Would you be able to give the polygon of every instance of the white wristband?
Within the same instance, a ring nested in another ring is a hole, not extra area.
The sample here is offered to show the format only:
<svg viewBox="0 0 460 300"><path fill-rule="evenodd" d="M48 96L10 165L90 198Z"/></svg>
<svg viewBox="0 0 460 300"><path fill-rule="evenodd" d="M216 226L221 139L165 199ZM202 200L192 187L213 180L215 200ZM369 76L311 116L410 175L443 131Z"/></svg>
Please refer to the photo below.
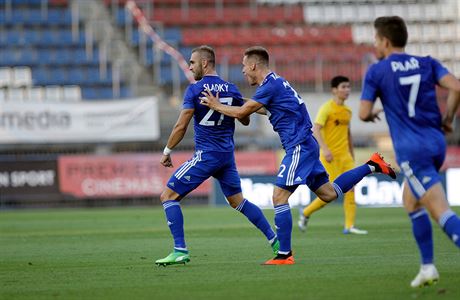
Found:
<svg viewBox="0 0 460 300"><path fill-rule="evenodd" d="M172 149L170 149L166 146L163 151L163 154L166 155L170 155L172 153Z"/></svg>

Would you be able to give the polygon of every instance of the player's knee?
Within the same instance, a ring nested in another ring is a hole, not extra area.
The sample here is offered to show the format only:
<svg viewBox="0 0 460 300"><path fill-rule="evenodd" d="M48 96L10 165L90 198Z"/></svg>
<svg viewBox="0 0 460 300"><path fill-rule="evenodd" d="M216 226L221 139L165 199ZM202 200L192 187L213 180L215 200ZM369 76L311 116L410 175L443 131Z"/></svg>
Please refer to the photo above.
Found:
<svg viewBox="0 0 460 300"><path fill-rule="evenodd" d="M240 204L235 201L232 201L228 199L227 199L230 206L234 209Z"/></svg>
<svg viewBox="0 0 460 300"><path fill-rule="evenodd" d="M163 191L160 196L160 201L163 202L170 200L180 200L180 199L179 195L175 192L171 190L167 189Z"/></svg>

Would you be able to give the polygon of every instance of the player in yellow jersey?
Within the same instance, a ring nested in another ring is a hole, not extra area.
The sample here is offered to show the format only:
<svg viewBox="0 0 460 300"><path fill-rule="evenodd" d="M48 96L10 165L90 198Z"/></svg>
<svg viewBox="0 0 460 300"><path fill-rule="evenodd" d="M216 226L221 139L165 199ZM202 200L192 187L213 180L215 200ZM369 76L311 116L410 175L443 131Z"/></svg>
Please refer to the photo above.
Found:
<svg viewBox="0 0 460 300"><path fill-rule="evenodd" d="M350 132L350 123L352 115L352 111L345 103L350 93L350 82L348 78L343 76L336 76L331 81L331 85L333 97L321 106L313 126L313 134L320 146L320 159L326 170L330 176L330 180L334 180L341 174L354 168L354 157L352 139ZM367 231L359 229L355 227L356 205L354 197L354 191L352 189L344 195L344 207L345 219L344 234L367 234ZM305 231L308 220L312 214L329 203L316 197L300 214L298 225L301 230Z"/></svg>

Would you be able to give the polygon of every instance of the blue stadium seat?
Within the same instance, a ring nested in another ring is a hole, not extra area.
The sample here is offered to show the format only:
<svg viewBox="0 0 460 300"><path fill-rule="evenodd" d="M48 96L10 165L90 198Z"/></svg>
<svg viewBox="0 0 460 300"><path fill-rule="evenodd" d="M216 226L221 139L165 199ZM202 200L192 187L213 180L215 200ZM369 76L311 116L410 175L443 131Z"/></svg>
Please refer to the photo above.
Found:
<svg viewBox="0 0 460 300"><path fill-rule="evenodd" d="M92 99L97 99L98 97L97 93L96 88L92 87L83 87L82 90L82 98L91 100Z"/></svg>
<svg viewBox="0 0 460 300"><path fill-rule="evenodd" d="M66 69L62 67L57 67L53 68L50 68L49 71L50 76L49 77L48 85L62 85L71 84L68 79L68 73Z"/></svg>
<svg viewBox="0 0 460 300"><path fill-rule="evenodd" d="M45 67L38 67L32 69L32 74L33 84L36 85L47 85L49 81L48 80L49 76L48 71Z"/></svg>
<svg viewBox="0 0 460 300"><path fill-rule="evenodd" d="M39 31L35 30L28 29L24 28L23 31L24 43L28 45L34 45L39 44L41 40L41 36Z"/></svg>
<svg viewBox="0 0 460 300"><path fill-rule="evenodd" d="M69 84L82 85L87 83L86 73L82 68L78 67L74 68L70 68L68 75L69 83Z"/></svg>

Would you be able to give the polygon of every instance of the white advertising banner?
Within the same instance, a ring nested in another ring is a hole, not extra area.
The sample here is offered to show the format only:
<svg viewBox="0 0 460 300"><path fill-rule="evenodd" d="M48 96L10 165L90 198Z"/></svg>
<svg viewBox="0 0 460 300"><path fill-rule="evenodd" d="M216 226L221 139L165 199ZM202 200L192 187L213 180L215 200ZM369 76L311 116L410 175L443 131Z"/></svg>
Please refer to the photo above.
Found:
<svg viewBox="0 0 460 300"><path fill-rule="evenodd" d="M140 141L154 141L160 137L159 118L157 98L150 97L109 101L46 103L19 103L5 102L0 105L0 143L45 143L82 142L117 142Z"/></svg>
<svg viewBox="0 0 460 300"><path fill-rule="evenodd" d="M447 192L447 196L449 203L453 206L460 206L460 168L451 168L446 171L446 180Z"/></svg>

